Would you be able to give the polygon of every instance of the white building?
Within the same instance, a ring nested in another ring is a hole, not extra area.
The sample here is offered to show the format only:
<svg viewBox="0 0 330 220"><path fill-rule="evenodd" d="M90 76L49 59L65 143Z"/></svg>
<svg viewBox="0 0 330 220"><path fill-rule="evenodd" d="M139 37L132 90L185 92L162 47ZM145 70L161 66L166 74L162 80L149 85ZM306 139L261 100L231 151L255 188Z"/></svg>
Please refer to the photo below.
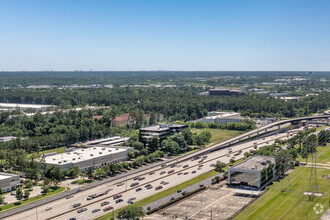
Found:
<svg viewBox="0 0 330 220"><path fill-rule="evenodd" d="M24 111L26 111L28 109L34 109L36 112L43 111L51 107L53 107L56 105L46 105L28 104L10 103L0 103L0 110L4 110L11 111L16 109L19 108Z"/></svg>
<svg viewBox="0 0 330 220"><path fill-rule="evenodd" d="M259 188L271 182L275 176L275 167L276 163L274 157L261 155L257 155L247 159L240 163L233 166L228 169L228 184L241 185L254 187Z"/></svg>
<svg viewBox="0 0 330 220"><path fill-rule="evenodd" d="M208 117L204 117L201 121L205 123L209 123L213 122L217 124L225 124L235 122L233 123L238 123L242 122L243 118L241 117L240 113L232 112L209 112L208 115Z"/></svg>
<svg viewBox="0 0 330 220"><path fill-rule="evenodd" d="M101 167L107 164L126 161L128 159L127 155L129 151L133 151L133 149L128 147L106 147L94 146L96 147L70 149L65 153L60 154L52 153L45 156L45 163L51 165L56 165L61 167L61 169L68 169L72 166L76 166L82 170L86 170L90 167L97 168Z"/></svg>
<svg viewBox="0 0 330 220"><path fill-rule="evenodd" d="M0 187L2 190L2 192L8 192L12 190L16 189L16 188L20 182L20 178L19 176L14 174L4 173L1 172L0 175Z"/></svg>

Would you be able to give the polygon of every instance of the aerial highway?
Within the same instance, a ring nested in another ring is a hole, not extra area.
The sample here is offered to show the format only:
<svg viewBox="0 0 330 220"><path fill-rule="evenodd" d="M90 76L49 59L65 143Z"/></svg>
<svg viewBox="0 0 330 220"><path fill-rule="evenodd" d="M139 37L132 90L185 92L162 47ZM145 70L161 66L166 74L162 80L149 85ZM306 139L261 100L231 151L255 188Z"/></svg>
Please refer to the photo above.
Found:
<svg viewBox="0 0 330 220"><path fill-rule="evenodd" d="M248 141L231 146L231 151L227 148L212 152L208 152L204 154L198 159L179 159L167 164L163 167L160 166L139 174L131 175L109 183L105 184L93 189L87 190L74 194L72 198L63 198L47 204L38 206L37 208L28 210L8 217L5 219L68 219L72 218L81 219L92 219L127 205L128 199L134 202L150 196L179 184L215 168L210 165L216 163L216 161L220 161L228 163L231 158L238 159L242 158L245 153L254 148L255 142L259 147L273 143L275 139L279 138L284 139L289 138L286 132L255 140ZM107 190L107 194L88 200L88 195L105 193ZM116 199L112 198L119 193L121 197ZM74 208L73 205L80 203L80 206ZM145 188L149 183L153 188ZM104 211L105 208L110 208L106 211ZM137 177L141 178L138 181ZM134 184L139 183L133 187Z"/></svg>

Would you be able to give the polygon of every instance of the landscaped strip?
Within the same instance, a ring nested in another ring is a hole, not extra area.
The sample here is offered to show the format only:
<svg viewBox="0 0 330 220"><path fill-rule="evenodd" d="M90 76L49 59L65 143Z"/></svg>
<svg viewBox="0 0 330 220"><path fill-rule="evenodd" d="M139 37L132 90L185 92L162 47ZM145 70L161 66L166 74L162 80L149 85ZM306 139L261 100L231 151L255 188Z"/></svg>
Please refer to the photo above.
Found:
<svg viewBox="0 0 330 220"><path fill-rule="evenodd" d="M36 196L29 198L30 199L20 201L13 203L8 204L0 207L0 213L7 211L10 209L14 209L28 204L35 201L40 200L53 195L63 192L64 190L68 190L68 188L63 187L59 187L55 190L47 193L48 194Z"/></svg>

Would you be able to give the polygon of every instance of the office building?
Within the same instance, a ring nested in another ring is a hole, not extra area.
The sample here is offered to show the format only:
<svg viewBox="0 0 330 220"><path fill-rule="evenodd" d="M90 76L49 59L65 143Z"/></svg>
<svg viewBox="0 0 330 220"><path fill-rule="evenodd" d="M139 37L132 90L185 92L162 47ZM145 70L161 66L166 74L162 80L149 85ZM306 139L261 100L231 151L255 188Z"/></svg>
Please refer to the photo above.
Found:
<svg viewBox="0 0 330 220"><path fill-rule="evenodd" d="M213 122L217 124L237 123L238 123L242 122L243 118L241 117L240 113L232 112L209 112L207 117L202 118L202 122L206 123L210 123Z"/></svg>
<svg viewBox="0 0 330 220"><path fill-rule="evenodd" d="M238 96L240 93L240 91L238 90L220 89L210 89L209 91L209 95L218 96L231 96L233 95Z"/></svg>
<svg viewBox="0 0 330 220"><path fill-rule="evenodd" d="M140 141L145 142L154 136L157 136L161 139L159 140L163 140L172 135L176 133L178 133L187 128L188 128L188 125L178 124L169 124L165 125L158 125L147 127L141 128L139 129L139 133Z"/></svg>
<svg viewBox="0 0 330 220"><path fill-rule="evenodd" d="M233 166L228 169L228 184L248 186L252 187L259 188L267 184L267 185L272 181L275 176L275 158L270 156L257 155L247 159L240 163Z"/></svg>
<svg viewBox="0 0 330 220"><path fill-rule="evenodd" d="M20 177L18 175L6 173L0 172L0 188L1 188L3 193L6 192L8 192L12 190L15 190L20 183Z"/></svg>

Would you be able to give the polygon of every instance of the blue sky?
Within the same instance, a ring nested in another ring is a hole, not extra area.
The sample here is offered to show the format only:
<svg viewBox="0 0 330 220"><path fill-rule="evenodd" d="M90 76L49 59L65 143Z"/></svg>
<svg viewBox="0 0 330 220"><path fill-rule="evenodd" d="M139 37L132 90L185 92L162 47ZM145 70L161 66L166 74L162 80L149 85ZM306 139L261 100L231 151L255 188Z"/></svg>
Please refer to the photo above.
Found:
<svg viewBox="0 0 330 220"><path fill-rule="evenodd" d="M29 70L187 70L276 70L330 71L330 1L326 0L216 0L120 0L116 1L86 0L0 0L0 71Z"/></svg>

